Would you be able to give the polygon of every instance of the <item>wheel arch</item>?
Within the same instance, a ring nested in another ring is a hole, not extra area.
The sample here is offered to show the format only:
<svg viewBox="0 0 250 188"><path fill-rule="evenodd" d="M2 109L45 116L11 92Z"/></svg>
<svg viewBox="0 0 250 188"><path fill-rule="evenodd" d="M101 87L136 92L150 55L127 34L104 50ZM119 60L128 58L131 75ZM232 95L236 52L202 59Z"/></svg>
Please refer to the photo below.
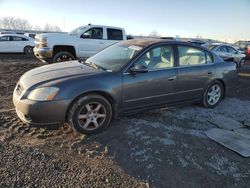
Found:
<svg viewBox="0 0 250 188"><path fill-rule="evenodd" d="M53 48L53 58L58 52L63 51L65 51L71 53L76 59L76 51L74 46L66 45L55 45Z"/></svg>
<svg viewBox="0 0 250 188"><path fill-rule="evenodd" d="M226 88L225 82L221 79L216 79L214 80L210 83L210 84L216 81L221 83L223 87L223 94L222 98L225 99L227 91Z"/></svg>
<svg viewBox="0 0 250 188"><path fill-rule="evenodd" d="M67 110L65 116L65 118L66 122L68 118L68 114L71 108L76 101L80 98L87 95L99 95L105 98L106 99L107 99L111 106L112 110L113 117L116 117L117 113L116 115L116 100L109 93L104 91L87 91L89 92L85 92L78 95L71 101L67 108Z"/></svg>

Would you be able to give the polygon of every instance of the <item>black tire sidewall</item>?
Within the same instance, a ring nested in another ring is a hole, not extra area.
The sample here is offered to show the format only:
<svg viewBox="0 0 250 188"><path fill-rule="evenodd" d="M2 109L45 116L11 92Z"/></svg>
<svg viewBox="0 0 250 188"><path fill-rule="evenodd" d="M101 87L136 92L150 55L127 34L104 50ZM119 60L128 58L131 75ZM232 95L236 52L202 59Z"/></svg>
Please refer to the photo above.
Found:
<svg viewBox="0 0 250 188"><path fill-rule="evenodd" d="M220 102L223 97L224 93L224 89L222 83L219 81L213 81L213 82L209 84L203 95L203 106L207 108L213 108L217 106ZM210 105L207 100L208 97L207 96L208 92L213 85L219 85L221 90L221 95L219 100L214 105Z"/></svg>
<svg viewBox="0 0 250 188"><path fill-rule="evenodd" d="M61 52L56 53L53 58L53 63L61 63L56 61L60 56L66 55L68 56L73 60L75 60L75 57L69 52L65 51L61 51Z"/></svg>
<svg viewBox="0 0 250 188"><path fill-rule="evenodd" d="M106 128L110 123L112 116L112 108L109 102L104 98L103 97L94 95L95 96L89 95L82 97L75 102L72 106L69 117L69 122L73 128L77 131L81 133L88 134L95 134ZM84 129L79 125L77 115L78 117L79 112L82 108L84 106L88 103L92 103L90 102L97 102L101 104L102 104L106 111L106 118L102 125L96 129L94 130L86 130Z"/></svg>
<svg viewBox="0 0 250 188"><path fill-rule="evenodd" d="M34 47L30 46L25 46L24 49L24 53L28 55L28 54L32 54L32 48ZM31 52L30 53L30 51L31 51Z"/></svg>

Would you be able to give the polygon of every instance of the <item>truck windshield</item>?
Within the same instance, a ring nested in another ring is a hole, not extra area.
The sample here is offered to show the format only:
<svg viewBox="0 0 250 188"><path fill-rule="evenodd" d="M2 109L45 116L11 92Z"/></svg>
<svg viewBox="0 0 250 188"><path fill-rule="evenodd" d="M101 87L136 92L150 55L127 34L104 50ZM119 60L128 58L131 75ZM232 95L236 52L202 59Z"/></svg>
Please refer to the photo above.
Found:
<svg viewBox="0 0 250 188"><path fill-rule="evenodd" d="M86 60L86 63L92 63L107 70L108 71L117 71L119 70L125 65L134 57L138 54L139 51L141 51L142 47L138 46L121 43L117 43L107 48L102 51L91 57Z"/></svg>
<svg viewBox="0 0 250 188"><path fill-rule="evenodd" d="M84 26L80 26L82 27L79 27L75 29L68 33L70 35L81 35L83 30L85 30L86 27Z"/></svg>

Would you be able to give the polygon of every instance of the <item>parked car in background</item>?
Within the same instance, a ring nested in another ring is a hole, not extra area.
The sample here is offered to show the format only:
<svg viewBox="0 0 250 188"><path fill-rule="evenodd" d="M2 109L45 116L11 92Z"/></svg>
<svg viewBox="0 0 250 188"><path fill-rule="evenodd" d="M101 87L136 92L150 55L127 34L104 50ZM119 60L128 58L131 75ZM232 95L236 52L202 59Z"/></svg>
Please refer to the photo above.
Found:
<svg viewBox="0 0 250 188"><path fill-rule="evenodd" d="M35 44L34 41L34 39L20 34L3 34L1 35L0 36L0 53L24 53L29 54L33 53L33 48Z"/></svg>
<svg viewBox="0 0 250 188"><path fill-rule="evenodd" d="M69 33L64 34L60 33L48 33L36 35L35 40L36 45L34 49L34 53L37 58L43 61L50 63L61 62L82 58L86 58L91 56L95 54L108 46L109 46L122 40L128 40L124 29L122 28L88 24L90 25L80 27L76 29Z"/></svg>
<svg viewBox="0 0 250 188"><path fill-rule="evenodd" d="M234 45L238 46L240 49L240 50L245 52L246 56L246 60L250 60L250 41L239 41L234 44Z"/></svg>
<svg viewBox="0 0 250 188"><path fill-rule="evenodd" d="M188 41L189 42L197 45L201 45L205 44L205 42L201 40L193 39Z"/></svg>
<svg viewBox="0 0 250 188"><path fill-rule="evenodd" d="M34 33L25 33L24 35L35 39L36 34Z"/></svg>
<svg viewBox="0 0 250 188"><path fill-rule="evenodd" d="M112 118L122 114L133 113L138 111L161 107L188 102L195 103L200 102L204 107L212 108L219 104L220 100L224 98L236 79L237 73L235 64L226 62L221 58L212 52L203 47L184 42L173 40L151 39L142 39L140 40L128 40L113 45L107 48L86 60L73 61L48 65L31 70L25 73L18 82L14 90L13 99L17 114L22 121L31 124L61 124L66 121L77 130L82 133L89 134L96 133L108 126Z"/></svg>
<svg viewBox="0 0 250 188"><path fill-rule="evenodd" d="M233 60L236 64L238 69L240 67L244 64L245 58L246 56L244 52L238 50L232 46L228 44L218 43L213 43L211 44L204 44L203 46L207 48L215 53L221 57L225 60L226 59L233 58Z"/></svg>

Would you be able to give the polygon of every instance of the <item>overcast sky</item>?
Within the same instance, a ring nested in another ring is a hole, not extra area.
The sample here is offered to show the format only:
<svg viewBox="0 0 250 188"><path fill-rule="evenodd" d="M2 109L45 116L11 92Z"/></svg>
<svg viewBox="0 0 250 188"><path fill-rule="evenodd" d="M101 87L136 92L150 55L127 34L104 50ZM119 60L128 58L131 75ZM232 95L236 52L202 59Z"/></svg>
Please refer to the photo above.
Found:
<svg viewBox="0 0 250 188"><path fill-rule="evenodd" d="M231 42L241 39L246 39L250 40L250 26L249 22L250 10L250 0L160 0L71 0L42 0L38 1L34 0L0 0L0 17L7 16L13 16L27 19L33 25L43 26L46 23L57 25L65 31L69 31L77 27L88 23L106 25L117 26L125 28L128 34L141 35L148 35L151 31L156 31L163 36L174 36L178 35L182 37L196 37L198 34L204 38L211 38Z"/></svg>

